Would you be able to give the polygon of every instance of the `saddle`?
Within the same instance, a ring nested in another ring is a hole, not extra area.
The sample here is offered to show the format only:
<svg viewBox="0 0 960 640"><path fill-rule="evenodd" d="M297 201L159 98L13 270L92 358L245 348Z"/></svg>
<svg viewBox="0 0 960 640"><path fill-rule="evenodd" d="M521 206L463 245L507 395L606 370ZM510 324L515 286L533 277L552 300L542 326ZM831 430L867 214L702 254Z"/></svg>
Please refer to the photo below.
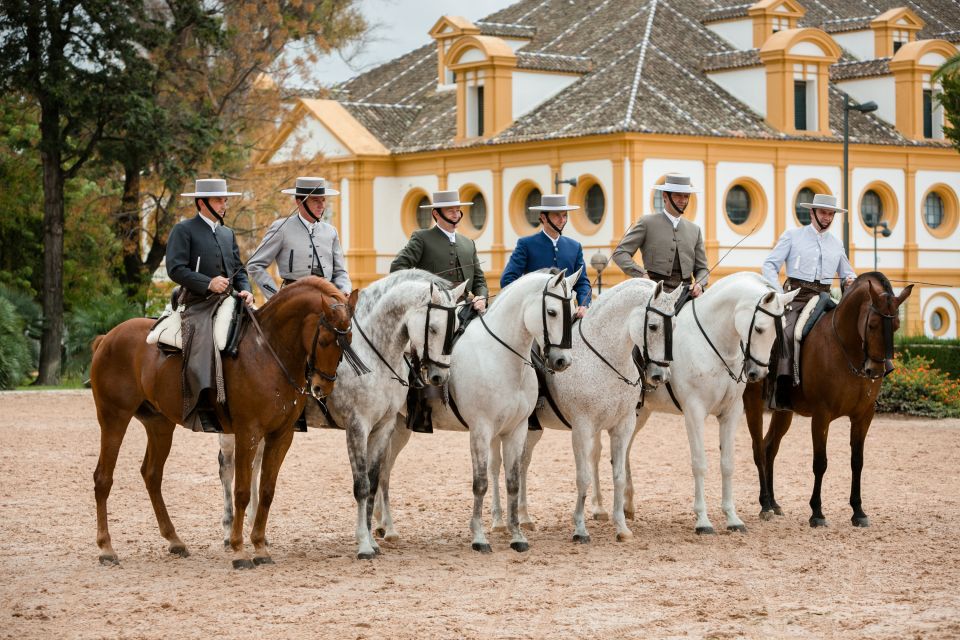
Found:
<svg viewBox="0 0 960 640"><path fill-rule="evenodd" d="M236 357L244 324L243 305L235 296L226 296L219 305L214 315L214 338L217 349L232 357ZM157 344L161 350L173 352L182 351L182 322L181 315L183 306L180 300L180 287L176 287L171 297L171 302L154 324L146 339L147 344Z"/></svg>
<svg viewBox="0 0 960 640"><path fill-rule="evenodd" d="M801 345L812 329L825 313L837 306L837 302L833 300L829 293L822 292L815 298L811 298L801 311L794 326L793 345L794 362L792 367L795 386L800 384L800 363Z"/></svg>

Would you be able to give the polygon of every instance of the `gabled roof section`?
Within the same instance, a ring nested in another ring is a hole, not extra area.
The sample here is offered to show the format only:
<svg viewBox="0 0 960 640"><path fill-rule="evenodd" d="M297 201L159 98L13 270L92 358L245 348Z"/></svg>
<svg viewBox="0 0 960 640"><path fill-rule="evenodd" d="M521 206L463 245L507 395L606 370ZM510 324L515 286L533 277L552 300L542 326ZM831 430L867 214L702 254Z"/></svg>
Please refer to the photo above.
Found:
<svg viewBox="0 0 960 640"><path fill-rule="evenodd" d="M747 14L752 16L757 14L768 13L799 18L804 16L806 12L805 7L800 4L795 0L759 0L749 7Z"/></svg>
<svg viewBox="0 0 960 640"><path fill-rule="evenodd" d="M761 139L789 139L788 135L769 126L764 118L711 80L705 71L756 65L760 51L738 51L700 21L744 18L756 3L739 0L598 0L571 2L567 0L523 0L472 23L480 32L474 36L528 41L516 54L516 70L552 71L580 76L554 98L547 99L500 132L483 140L456 141L456 92L437 88L437 46L435 41L334 87L333 96L392 153L576 137L623 131ZM932 34L960 32L960 13L954 0L795 0L807 10L797 26L817 28L853 24L868 30L871 21L889 10L907 6L925 24L916 38L930 38ZM851 114L851 137L880 144L935 145L939 142L908 140L873 114ZM835 65L830 73L872 74L883 62L871 66ZM842 116L842 103L831 108L832 141L838 140L843 130L833 123L837 112ZM460 29L468 28L464 23L450 19L436 23Z"/></svg>
<svg viewBox="0 0 960 640"><path fill-rule="evenodd" d="M888 24L899 28L914 29L919 30L925 26L925 22L921 19L910 9L906 7L897 7L884 12L871 21L871 26L884 25ZM960 6L957 10L960 11Z"/></svg>
<svg viewBox="0 0 960 640"><path fill-rule="evenodd" d="M428 33L433 39L454 37L464 35L479 35L481 32L480 28L464 17L458 16L451 16L443 15L433 26Z"/></svg>

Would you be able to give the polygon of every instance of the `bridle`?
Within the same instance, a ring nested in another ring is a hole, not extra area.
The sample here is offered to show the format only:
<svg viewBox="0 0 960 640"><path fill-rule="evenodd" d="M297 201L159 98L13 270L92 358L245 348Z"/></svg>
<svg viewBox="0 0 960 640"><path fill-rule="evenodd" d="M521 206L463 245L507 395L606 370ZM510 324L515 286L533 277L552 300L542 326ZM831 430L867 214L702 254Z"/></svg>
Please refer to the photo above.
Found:
<svg viewBox="0 0 960 640"><path fill-rule="evenodd" d="M555 372L546 365L549 360L549 354L552 347L563 349L570 349L572 345L572 333L573 315L569 313L562 313L562 332L560 342L556 343L552 342L550 337L547 320L547 298L551 297L561 300L563 310L567 307L573 298L573 291L568 292L566 280L561 278L564 294L560 295L549 291L551 282L554 278L550 277L545 284L542 293L541 312L543 327L543 363L535 362L519 353L495 334L486 323L483 315L478 316L482 325L489 334L499 343L533 369L543 369L551 374Z"/></svg>
<svg viewBox="0 0 960 640"><path fill-rule="evenodd" d="M758 311L774 319L777 343L781 345L784 338L783 325L783 312L775 314L765 309L761 306L767 294L763 294L756 303L748 331L747 341L745 347L742 338L738 343L744 357L739 374L736 375L710 339L700 321L696 311L696 299L691 300L692 311L697 325L708 344L724 366L730 378L737 384L745 381L747 363L751 361L764 368L769 368L770 358L765 363L753 355L751 348Z"/></svg>
<svg viewBox="0 0 960 640"><path fill-rule="evenodd" d="M831 322L834 334L850 370L856 376L872 380L876 380L884 377L893 371L893 369L886 370L886 362L892 360L894 355L894 345L893 336L894 332L893 323L897 316L896 314L884 314L871 302L865 316L862 332L858 318L858 331L864 356L864 366L858 369L851 360L844 344L840 337L836 324L837 309L833 311ZM885 355L884 359L874 358L869 352L869 347L867 339L867 331L871 314L875 314L881 317ZM881 373L876 375L867 374L865 365L867 361L882 363Z"/></svg>
<svg viewBox="0 0 960 640"><path fill-rule="evenodd" d="M666 313L651 306L652 296L647 303L644 313L644 325L643 366L636 381L632 381L625 376L591 345L583 333L584 319L578 323L578 331L584 344L609 368L613 371L622 382L635 387L644 383L646 375L646 363L651 362L665 368L669 366L673 358L672 349L673 327L672 319L676 315L672 313ZM664 355L662 361L653 360L650 356L648 349L649 340L648 335L648 319L650 312L660 315L664 321Z"/></svg>

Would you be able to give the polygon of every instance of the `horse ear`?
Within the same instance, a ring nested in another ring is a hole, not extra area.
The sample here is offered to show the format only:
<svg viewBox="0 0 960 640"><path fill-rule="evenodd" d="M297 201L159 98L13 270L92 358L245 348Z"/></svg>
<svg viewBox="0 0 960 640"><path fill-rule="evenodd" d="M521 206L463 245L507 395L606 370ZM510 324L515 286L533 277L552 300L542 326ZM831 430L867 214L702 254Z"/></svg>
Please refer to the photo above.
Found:
<svg viewBox="0 0 960 640"><path fill-rule="evenodd" d="M771 303L775 298L777 294L773 291L766 293L761 302L762 305L767 305Z"/></svg>
<svg viewBox="0 0 960 640"><path fill-rule="evenodd" d="M566 274L566 269L562 269L556 276L550 285L551 288L559 286L561 282L564 278Z"/></svg>
<svg viewBox="0 0 960 640"><path fill-rule="evenodd" d="M458 301L465 295L467 283L466 281L455 287L450 291L452 296L455 301Z"/></svg>
<svg viewBox="0 0 960 640"><path fill-rule="evenodd" d="M911 295L914 285L910 284L901 291L896 297L898 302L898 306L901 304Z"/></svg>
<svg viewBox="0 0 960 640"><path fill-rule="evenodd" d="M570 290L573 290L573 288L580 276L583 270L583 266L574 273L568 277L566 279Z"/></svg>
<svg viewBox="0 0 960 640"><path fill-rule="evenodd" d="M356 307L359 297L360 289L353 289L348 298L348 306L352 315L352 313Z"/></svg>
<svg viewBox="0 0 960 640"><path fill-rule="evenodd" d="M662 281L658 281L656 284L653 295L653 299L659 298L663 291ZM681 287L678 287L677 290L681 290Z"/></svg>
<svg viewBox="0 0 960 640"><path fill-rule="evenodd" d="M781 302L784 306L788 304L794 300L794 299L802 290L800 287L789 292L782 294L778 294Z"/></svg>
<svg viewBox="0 0 960 640"><path fill-rule="evenodd" d="M872 280L868 280L868 289L872 302L874 306L880 306L880 292L878 292Z"/></svg>

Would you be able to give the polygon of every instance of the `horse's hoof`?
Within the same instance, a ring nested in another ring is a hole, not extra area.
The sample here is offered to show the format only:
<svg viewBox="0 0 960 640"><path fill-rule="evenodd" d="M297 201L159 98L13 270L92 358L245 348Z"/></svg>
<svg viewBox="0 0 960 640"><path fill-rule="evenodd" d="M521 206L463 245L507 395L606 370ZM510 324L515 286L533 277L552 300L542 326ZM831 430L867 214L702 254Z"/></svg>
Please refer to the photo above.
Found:
<svg viewBox="0 0 960 640"><path fill-rule="evenodd" d="M517 552L525 552L529 550L529 543L527 542L515 541L517 542L511 542L510 548Z"/></svg>
<svg viewBox="0 0 960 640"><path fill-rule="evenodd" d="M628 531L618 532L616 535L616 542L624 542L629 540L633 538L632 532Z"/></svg>
<svg viewBox="0 0 960 640"><path fill-rule="evenodd" d="M695 531L697 535L701 535L705 534L710 535L716 534L714 528L710 526L705 526L701 527L696 527Z"/></svg>
<svg viewBox="0 0 960 640"><path fill-rule="evenodd" d="M246 559L236 559L232 561L232 565L235 570L253 569L256 566L253 561Z"/></svg>
<svg viewBox="0 0 960 640"><path fill-rule="evenodd" d="M492 553L492 549L490 545L486 543L472 543L472 549L481 553Z"/></svg>
<svg viewBox="0 0 960 640"><path fill-rule="evenodd" d="M851 520L854 527L860 527L864 528L870 526L869 519L867 516L859 517L854 516Z"/></svg>
<svg viewBox="0 0 960 640"><path fill-rule="evenodd" d="M592 519L596 521L609 521L610 517L607 512L597 512L592 514Z"/></svg>
<svg viewBox="0 0 960 640"><path fill-rule="evenodd" d="M357 554L357 560L370 560L375 558L377 552L361 552Z"/></svg>
<svg viewBox="0 0 960 640"><path fill-rule="evenodd" d="M374 554L377 555L381 555L382 553L382 551L379 546L375 546L374 549Z"/></svg>
<svg viewBox="0 0 960 640"><path fill-rule="evenodd" d="M630 520L634 520L636 519L636 515L634 511L624 511L624 515L625 519Z"/></svg>
<svg viewBox="0 0 960 640"><path fill-rule="evenodd" d="M186 558L190 556L190 553L184 545L178 545L169 547L169 553L177 556L182 558Z"/></svg>
<svg viewBox="0 0 960 640"><path fill-rule="evenodd" d="M771 510L762 510L759 515L759 518L763 521L772 521L774 518L774 512Z"/></svg>
<svg viewBox="0 0 960 640"><path fill-rule="evenodd" d="M531 521L527 522L521 522L519 526L521 529L531 531L536 531L536 524Z"/></svg>
<svg viewBox="0 0 960 640"><path fill-rule="evenodd" d="M727 526L727 530L733 532L737 532L746 533L748 528L743 524L738 525L731 525Z"/></svg>
<svg viewBox="0 0 960 640"><path fill-rule="evenodd" d="M820 517L812 517L809 519L809 523L812 528L824 527L828 527L828 524L826 518Z"/></svg>
<svg viewBox="0 0 960 640"><path fill-rule="evenodd" d="M572 540L580 544L585 544L590 543L591 539L590 535L586 534L583 535L579 534L574 534Z"/></svg>
<svg viewBox="0 0 960 640"><path fill-rule="evenodd" d="M119 560L117 556L112 554L103 554L99 556L99 561L100 565L105 566L119 566Z"/></svg>
<svg viewBox="0 0 960 640"><path fill-rule="evenodd" d="M229 550L231 548L231 544L229 539L224 539L223 543L223 547L225 550Z"/></svg>
<svg viewBox="0 0 960 640"><path fill-rule="evenodd" d="M782 509L779 505L774 505L773 510L774 514L780 516L784 515L784 513Z"/></svg>
<svg viewBox="0 0 960 640"><path fill-rule="evenodd" d="M382 527L379 527L374 530L374 535L381 538L384 538L386 534L386 530Z"/></svg>
<svg viewBox="0 0 960 640"><path fill-rule="evenodd" d="M502 533L507 531L507 526L504 524L497 524L492 527L491 531L495 533Z"/></svg>
<svg viewBox="0 0 960 640"><path fill-rule="evenodd" d="M382 539L386 542L397 542L399 539L399 535L393 531L392 533L388 533L382 536Z"/></svg>
<svg viewBox="0 0 960 640"><path fill-rule="evenodd" d="M261 557L254 557L253 560L254 565L258 566L265 565L270 565L275 564L274 560L268 556Z"/></svg>

